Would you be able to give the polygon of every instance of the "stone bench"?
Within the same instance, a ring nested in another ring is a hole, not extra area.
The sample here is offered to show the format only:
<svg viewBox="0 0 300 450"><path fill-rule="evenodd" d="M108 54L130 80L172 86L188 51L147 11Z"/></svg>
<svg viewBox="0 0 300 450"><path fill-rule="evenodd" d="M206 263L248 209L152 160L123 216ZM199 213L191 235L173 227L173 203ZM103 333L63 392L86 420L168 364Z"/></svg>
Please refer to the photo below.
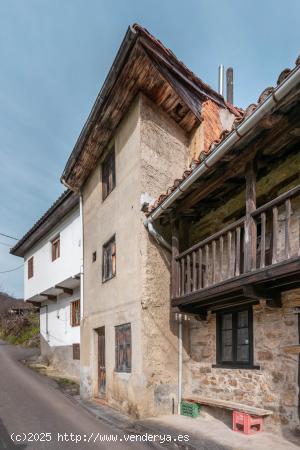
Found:
<svg viewBox="0 0 300 450"><path fill-rule="evenodd" d="M255 407L230 401L218 399L215 399L204 397L193 396L188 398L185 397L184 400L185 401L199 404L204 405L217 407L234 411L238 411L250 414L250 415L263 416L261 417L273 415L273 411Z"/></svg>

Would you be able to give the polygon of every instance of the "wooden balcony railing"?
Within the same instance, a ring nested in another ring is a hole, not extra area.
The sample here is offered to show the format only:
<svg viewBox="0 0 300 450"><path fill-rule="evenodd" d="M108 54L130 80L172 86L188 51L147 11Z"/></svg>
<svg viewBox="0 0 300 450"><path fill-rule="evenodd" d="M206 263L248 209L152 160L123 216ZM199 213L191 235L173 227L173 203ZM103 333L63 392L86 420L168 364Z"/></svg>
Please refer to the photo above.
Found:
<svg viewBox="0 0 300 450"><path fill-rule="evenodd" d="M175 259L177 277L173 281L173 289L174 297L181 297L214 285L248 272L267 267L296 256L300 256L300 185L252 211L249 215L242 218L178 255ZM249 233L249 219L254 233Z"/></svg>

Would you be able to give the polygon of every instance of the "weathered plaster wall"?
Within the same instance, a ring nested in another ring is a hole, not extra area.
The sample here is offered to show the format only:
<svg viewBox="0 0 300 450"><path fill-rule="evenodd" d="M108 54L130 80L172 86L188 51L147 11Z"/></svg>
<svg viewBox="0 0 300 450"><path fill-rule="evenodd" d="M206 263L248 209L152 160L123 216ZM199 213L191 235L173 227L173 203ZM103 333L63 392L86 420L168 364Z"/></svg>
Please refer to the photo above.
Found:
<svg viewBox="0 0 300 450"><path fill-rule="evenodd" d="M74 289L74 290L72 295L64 294L58 295L56 302L43 302L40 311L40 333L47 341L50 347L56 347L70 345L80 342L80 327L72 327L70 319L71 315L70 310L70 302L80 299L80 288Z"/></svg>
<svg viewBox="0 0 300 450"><path fill-rule="evenodd" d="M139 268L140 264L140 254L138 248L140 227L139 214L139 182L140 178L139 155L140 136L139 129L139 102L137 98L126 116L118 128L115 135L116 177L116 187L103 202L102 200L101 179L101 161L96 165L83 190L84 225L84 263L85 267L83 320L81 326L82 347L81 358L81 395L85 397L98 396L98 345L96 329L105 325L106 351L106 361L107 399L110 404L116 404L122 409L128 411L136 401L140 387L143 383L141 368L141 351L134 351L141 339L139 298L140 288ZM115 331L114 326L131 322L133 350L131 374L119 374L115 372ZM102 284L102 245L115 234L116 236L116 277ZM92 263L92 255L94 251L98 252L96 261Z"/></svg>
<svg viewBox="0 0 300 450"><path fill-rule="evenodd" d="M141 298L142 311L141 316L144 347L143 354L143 373L147 381L146 414L153 415L172 412L173 402L176 409L177 403L178 357L178 341L177 337L178 327L174 314L170 310L170 253L157 244L148 234L146 230L142 227L140 246L143 257L143 264L141 268L142 283ZM180 127L171 120L157 107L144 97L142 97L141 108L141 169L142 173L141 182L142 190L155 198L173 183L174 179L180 177L187 165L189 154L189 142Z"/></svg>
<svg viewBox="0 0 300 450"><path fill-rule="evenodd" d="M142 95L136 99L115 133L116 165L116 188L102 203L100 161L83 189L84 225L84 259L85 269L84 292L84 315L81 327L81 395L87 398L98 394L98 382L97 357L98 349L96 329L105 325L106 341L106 361L107 399L109 404L138 417L165 412L171 413L173 397L176 402L177 364L177 331L170 322L170 287L169 256L149 236L144 225L145 216L141 211L141 197L144 192L155 198L170 185L176 177L180 177L188 162L188 142L182 130L158 108ZM132 334L132 372L120 374L115 372L115 325L131 322ZM116 277L103 284L101 280L102 246L113 234L116 234ZM97 261L92 263L92 254L97 250Z"/></svg>
<svg viewBox="0 0 300 450"><path fill-rule="evenodd" d="M285 347L299 343L297 316L292 311L296 299L300 302L300 290L284 294L283 308L269 308L264 303L253 306L254 350L254 364L260 366L260 370L212 368L212 365L216 363L216 325L215 314L210 314L207 321L201 322L190 320L190 332L191 358L188 364L190 371L190 378L187 383L185 395L192 394L234 401L268 409L274 411L274 416L266 422L269 427L289 425L293 429L298 423L298 388L297 384L298 370L298 355L286 352Z"/></svg>
<svg viewBox="0 0 300 450"><path fill-rule="evenodd" d="M72 327L71 324L70 302L80 299L80 288L74 290L72 296L65 294L59 295L56 302L43 303L40 310L40 326L41 348L41 355L49 361L54 366L67 375L79 378L80 369L79 360L73 360L73 354L72 343L80 343L80 326Z"/></svg>
<svg viewBox="0 0 300 450"><path fill-rule="evenodd" d="M73 360L73 350L72 345L61 346L57 347L50 347L46 339L41 335L40 349L41 347L41 354L52 366L56 368L67 377L76 378L79 382L80 372L80 360Z"/></svg>

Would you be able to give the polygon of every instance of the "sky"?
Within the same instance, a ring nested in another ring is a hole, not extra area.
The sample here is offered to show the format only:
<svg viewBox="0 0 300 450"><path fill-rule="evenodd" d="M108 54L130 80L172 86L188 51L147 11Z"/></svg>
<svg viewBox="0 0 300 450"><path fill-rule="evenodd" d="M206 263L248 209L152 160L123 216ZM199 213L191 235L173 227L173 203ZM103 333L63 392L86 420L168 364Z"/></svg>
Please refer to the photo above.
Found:
<svg viewBox="0 0 300 450"><path fill-rule="evenodd" d="M145 27L169 48L192 70L213 88L217 89L218 67L220 63L234 68L234 103L242 108L255 101L265 87L274 85L281 70L287 67L293 67L300 50L300 0L259 0L244 1L238 0L64 0L0 0L0 232L19 239L47 209L64 189L59 180L68 157L71 152L114 58L128 26L136 22ZM0 289L19 297L23 297L23 278L22 259L9 254L9 247L16 241L0 236ZM16 268L13 272L1 273Z"/></svg>

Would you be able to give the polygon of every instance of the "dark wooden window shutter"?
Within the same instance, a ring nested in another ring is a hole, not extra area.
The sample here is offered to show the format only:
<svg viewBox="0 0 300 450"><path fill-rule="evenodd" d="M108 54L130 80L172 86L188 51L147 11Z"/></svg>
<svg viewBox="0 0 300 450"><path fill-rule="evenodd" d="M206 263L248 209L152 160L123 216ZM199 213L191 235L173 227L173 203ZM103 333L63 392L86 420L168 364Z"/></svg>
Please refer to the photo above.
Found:
<svg viewBox="0 0 300 450"><path fill-rule="evenodd" d="M28 279L32 278L34 275L34 257L32 256L28 261Z"/></svg>
<svg viewBox="0 0 300 450"><path fill-rule="evenodd" d="M71 302L70 307L70 317L71 325L72 327L79 326L80 324L80 300L76 300L76 301Z"/></svg>
<svg viewBox="0 0 300 450"><path fill-rule="evenodd" d="M104 282L110 279L116 275L116 243L115 236L113 236L103 247L103 251L102 272L102 281Z"/></svg>
<svg viewBox="0 0 300 450"><path fill-rule="evenodd" d="M73 360L80 360L80 345L79 343L75 343L72 345L73 353Z"/></svg>
<svg viewBox="0 0 300 450"><path fill-rule="evenodd" d="M131 357L132 353L131 338L131 323L120 325L115 327L115 370L118 372L131 372Z"/></svg>
<svg viewBox="0 0 300 450"><path fill-rule="evenodd" d="M115 161L115 151L114 147L112 148L108 154L102 164L102 199L105 200L105 198L109 195L116 185Z"/></svg>

